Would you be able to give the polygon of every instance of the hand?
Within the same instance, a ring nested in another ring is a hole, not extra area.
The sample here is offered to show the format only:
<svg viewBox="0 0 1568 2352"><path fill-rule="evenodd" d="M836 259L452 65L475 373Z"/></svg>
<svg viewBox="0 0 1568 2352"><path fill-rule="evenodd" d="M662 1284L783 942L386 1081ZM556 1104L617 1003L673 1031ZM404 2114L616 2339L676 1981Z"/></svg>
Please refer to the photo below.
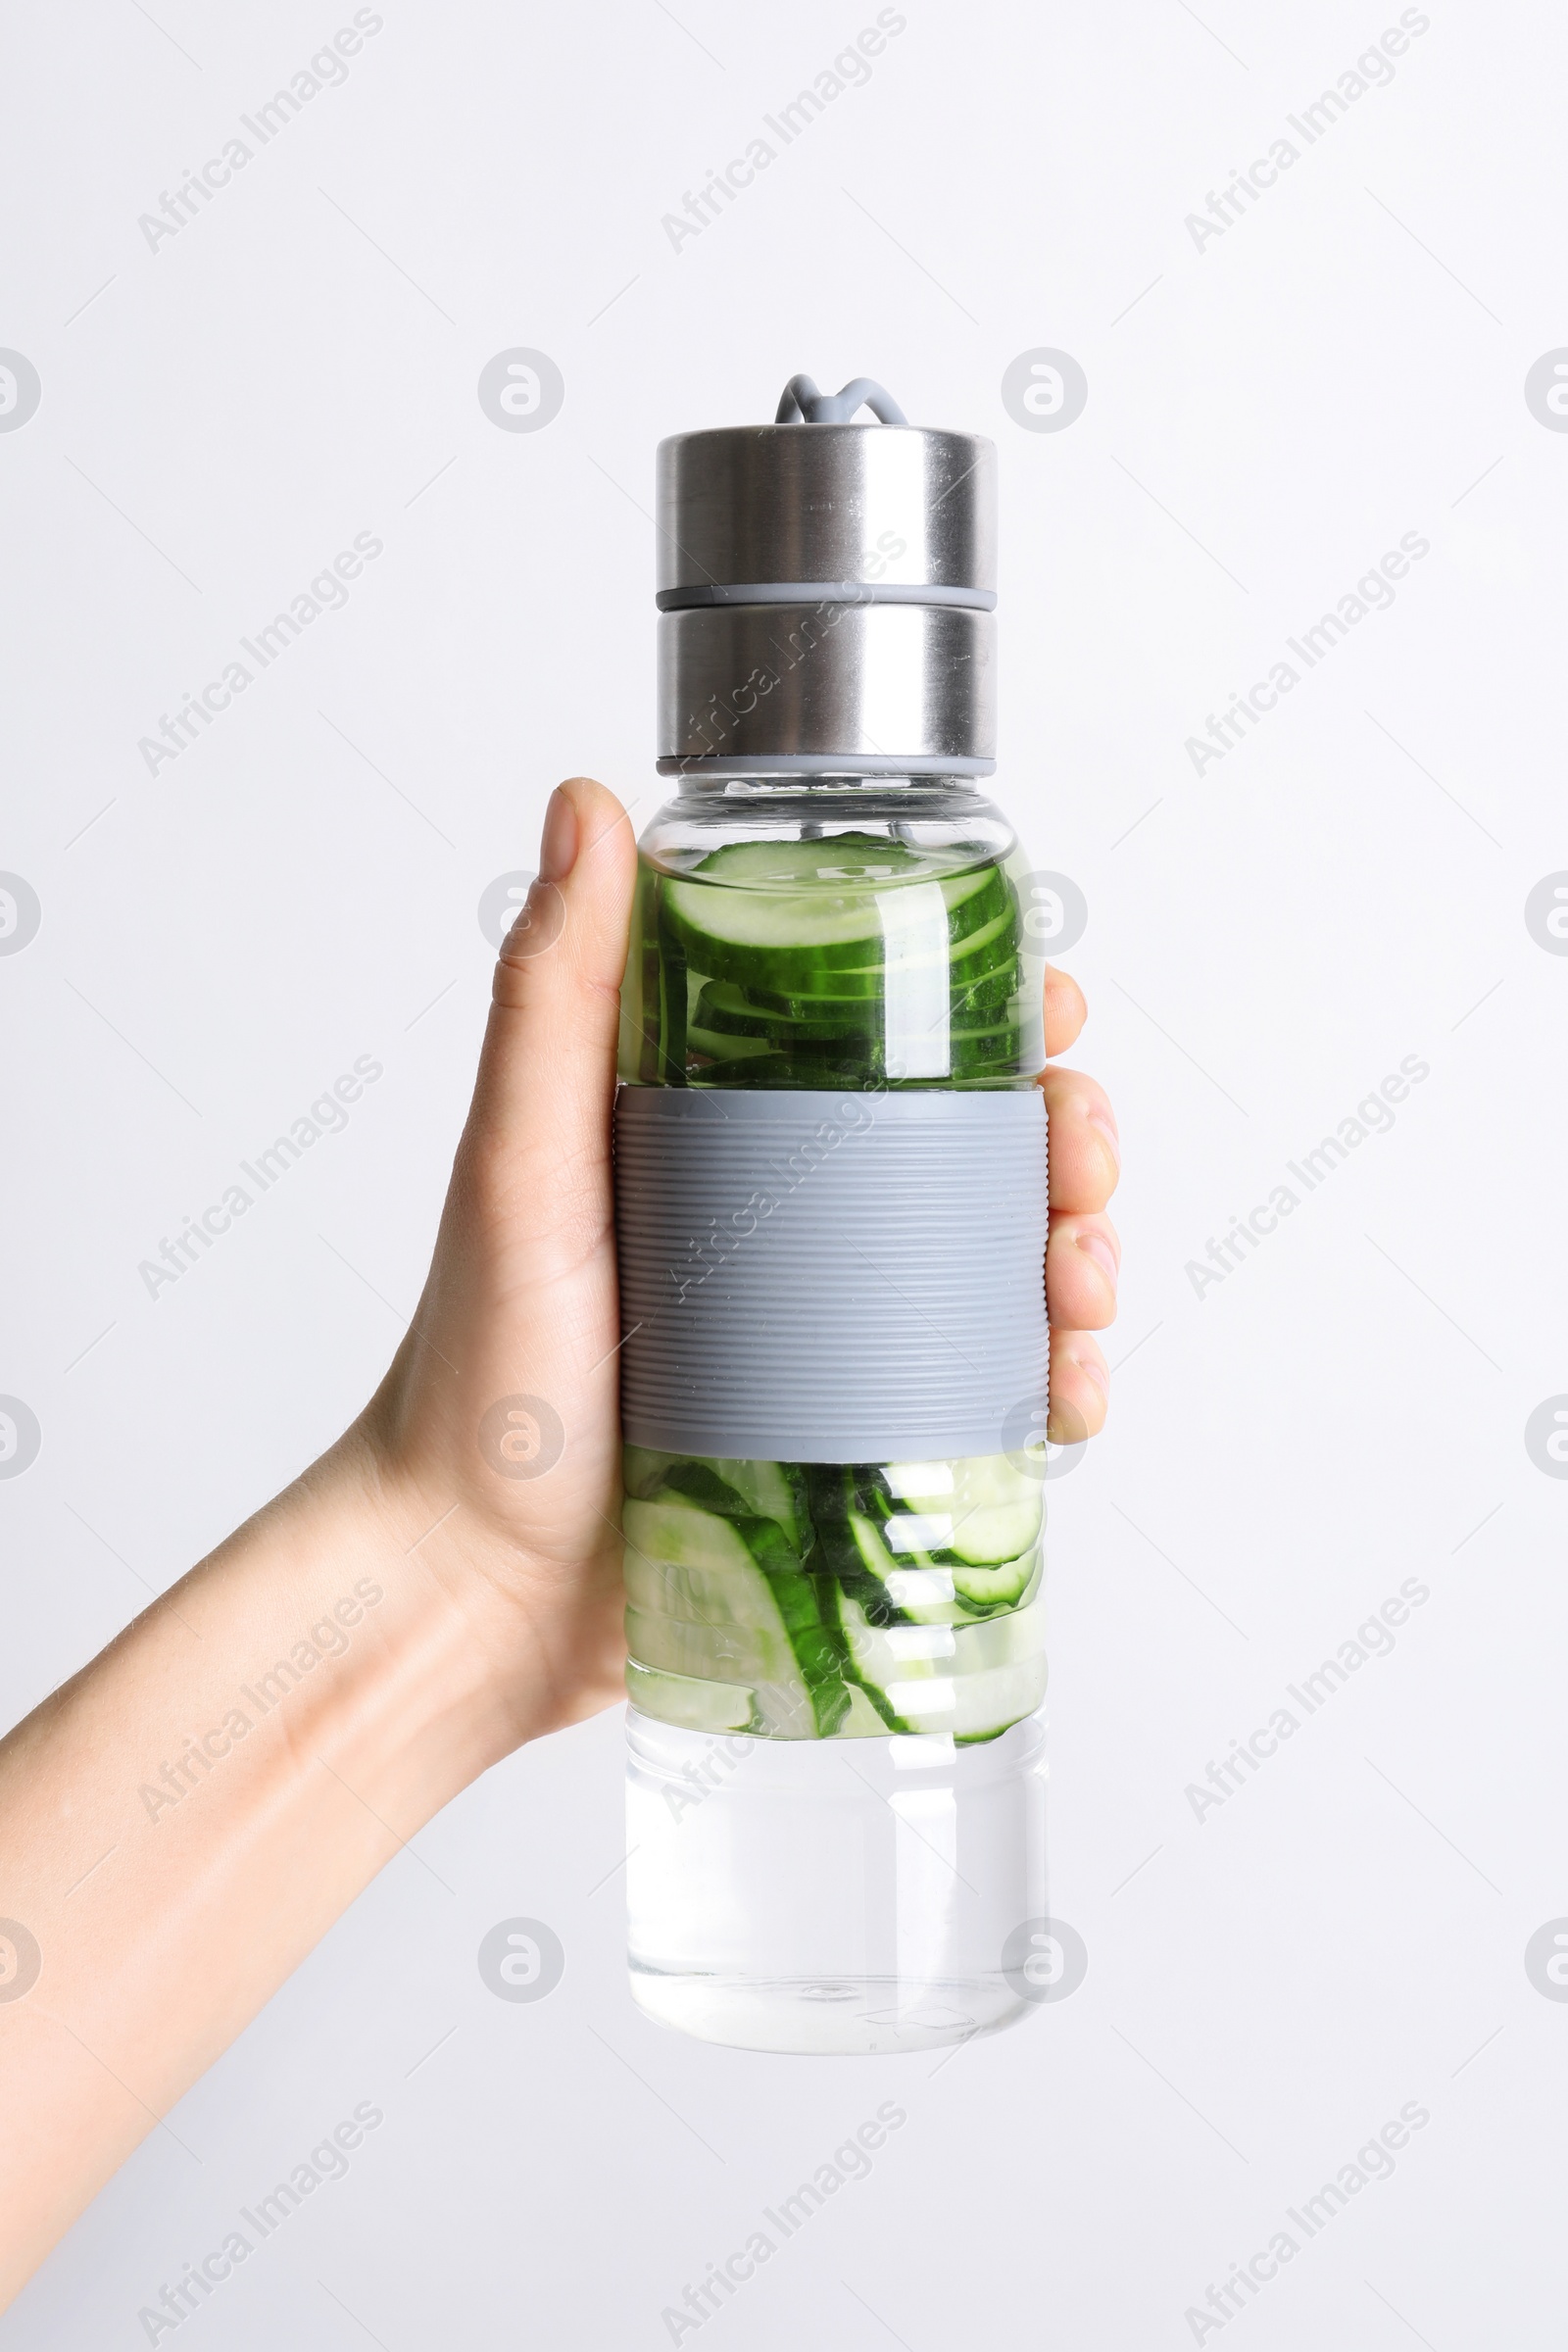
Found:
<svg viewBox="0 0 1568 2352"><path fill-rule="evenodd" d="M405 1543L471 1623L520 1740L595 1713L620 1696L622 1665L617 1403L617 1314L610 1144L621 978L636 865L632 830L618 802L599 784L577 777L552 796L530 906L502 950L473 1102L456 1163L429 1277L410 1333L361 1425ZM1102 1089L1077 1071L1051 1069L1042 1080L1052 1123L1047 1292L1052 1320L1050 1435L1060 1443L1098 1432L1105 1417L1107 1373L1092 1333L1113 1320L1119 1245L1103 1209L1119 1174L1115 1124ZM1085 1000L1069 976L1047 968L1044 999L1048 1052L1062 1052L1083 1027ZM497 1446L494 1417L505 1398L515 1398L511 1460Z"/></svg>
<svg viewBox="0 0 1568 2352"><path fill-rule="evenodd" d="M1041 1078L1050 1117L1050 1224L1046 1267L1048 1307L1051 1323L1049 1438L1064 1445L1101 1432L1108 1401L1108 1372L1102 1351L1090 1335L1114 1321L1121 1249L1113 1225L1102 1212L1119 1179L1119 1134L1108 1099L1095 1079L1067 1067L1052 1067ZM1068 974L1046 967L1044 1012L1048 1055L1064 1053L1078 1037L1088 1012L1083 994Z"/></svg>
<svg viewBox="0 0 1568 2352"><path fill-rule="evenodd" d="M472 1103L457 1155L429 1274L409 1333L359 1425L405 1544L467 1618L491 1664L493 1688L519 1742L603 1709L623 1694L617 1303L611 1143L622 981L636 870L635 839L621 804L599 783L574 777L552 794L543 828L538 878L500 955Z"/></svg>
<svg viewBox="0 0 1568 2352"><path fill-rule="evenodd" d="M503 948L472 1107L460 1148L427 1283L411 1329L376 1396L343 1439L0 1741L0 1913L26 1929L33 1977L0 2006L0 2303L147 2130L245 2025L368 1881L460 1790L519 1742L611 1705L622 1691L616 1297L610 1152L618 1007L637 858L626 814L603 787L575 778L552 797L528 916ZM1095 1082L1058 1068L1042 1080L1053 1119L1047 1290L1052 1317L1053 1435L1075 1438L1102 1425L1105 1371L1090 1332L1112 1319L1116 1243L1102 1210L1116 1179L1114 1126ZM1047 972L1045 1034L1054 1053L1078 1035L1084 1002L1069 978Z"/></svg>

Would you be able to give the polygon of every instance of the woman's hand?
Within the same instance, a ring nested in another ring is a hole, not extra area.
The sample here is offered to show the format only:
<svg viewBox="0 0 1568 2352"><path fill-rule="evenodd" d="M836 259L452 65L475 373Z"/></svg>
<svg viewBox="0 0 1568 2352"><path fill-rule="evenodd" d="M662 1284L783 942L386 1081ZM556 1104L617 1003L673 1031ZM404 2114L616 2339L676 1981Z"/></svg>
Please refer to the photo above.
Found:
<svg viewBox="0 0 1568 2352"><path fill-rule="evenodd" d="M601 1710L622 1694L624 1655L619 1533L618 1326L610 1134L618 1036L618 1007L636 867L635 840L621 804L600 784L578 777L553 793L543 828L538 880L501 952L472 1103L457 1156L427 1282L407 1338L359 1426L401 1541L469 1621L520 1741Z"/></svg>

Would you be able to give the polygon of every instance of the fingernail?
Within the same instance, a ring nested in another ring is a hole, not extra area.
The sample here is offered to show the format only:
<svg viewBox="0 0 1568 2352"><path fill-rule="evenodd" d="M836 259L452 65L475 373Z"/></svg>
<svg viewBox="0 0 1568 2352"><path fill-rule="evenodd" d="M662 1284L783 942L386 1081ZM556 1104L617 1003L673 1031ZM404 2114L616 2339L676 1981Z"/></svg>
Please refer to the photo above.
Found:
<svg viewBox="0 0 1568 2352"><path fill-rule="evenodd" d="M551 794L541 835L539 879L546 883L559 883L570 872L578 852L578 823L574 807L563 788L559 787Z"/></svg>
<svg viewBox="0 0 1568 2352"><path fill-rule="evenodd" d="M1115 1253L1110 1243L1102 1232L1087 1229L1075 1235L1075 1245L1078 1250L1092 1259L1106 1277L1113 1293L1117 1287L1119 1270Z"/></svg>
<svg viewBox="0 0 1568 2352"><path fill-rule="evenodd" d="M1118 1173L1121 1165L1119 1143L1119 1138L1113 1114L1096 1105L1086 1112L1087 1120L1108 1147Z"/></svg>
<svg viewBox="0 0 1568 2352"><path fill-rule="evenodd" d="M1090 1380L1104 1399L1108 1397L1108 1370L1098 1356L1088 1357L1072 1354L1067 1359Z"/></svg>

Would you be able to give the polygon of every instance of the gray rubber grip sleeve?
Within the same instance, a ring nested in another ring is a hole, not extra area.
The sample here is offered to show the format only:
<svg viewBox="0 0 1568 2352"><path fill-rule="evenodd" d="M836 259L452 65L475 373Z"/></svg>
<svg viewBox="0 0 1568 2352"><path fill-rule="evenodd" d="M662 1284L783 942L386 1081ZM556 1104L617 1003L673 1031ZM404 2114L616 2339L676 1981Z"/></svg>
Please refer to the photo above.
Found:
<svg viewBox="0 0 1568 2352"><path fill-rule="evenodd" d="M1010 1450L1037 1436L1045 1420L1049 1341L1043 1282L1048 1219L1046 1107L1039 1090L907 1093L746 1092L622 1087L616 1104L614 1142L621 1316L623 1435L634 1445L710 1457L843 1462L950 1458Z"/></svg>

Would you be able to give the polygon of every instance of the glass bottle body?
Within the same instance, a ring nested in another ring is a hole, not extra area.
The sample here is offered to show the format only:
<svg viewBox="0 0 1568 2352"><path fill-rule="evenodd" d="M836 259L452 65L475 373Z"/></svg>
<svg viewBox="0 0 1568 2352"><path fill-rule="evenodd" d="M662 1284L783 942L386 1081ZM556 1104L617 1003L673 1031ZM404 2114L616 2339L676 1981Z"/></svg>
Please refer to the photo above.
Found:
<svg viewBox="0 0 1568 2352"><path fill-rule="evenodd" d="M624 1469L631 1748L633 1986L649 2013L712 2038L796 2049L924 2047L1020 2013L998 1959L1005 1933L1038 1908L1040 1742L1031 1718L1044 1696L1043 1453L848 1463L680 1456L628 1445ZM1026 1088L1044 1068L1038 961L1026 956L1016 837L996 807L960 779L687 782L645 831L622 1010L620 1077L634 1087L888 1091ZM857 1901L854 1928L804 1900L792 1932L761 1889L782 1842L799 1848L785 1877L802 1887L859 1868L890 1891ZM879 1782L874 1802L822 1754L822 1742ZM931 1831L948 1858L946 1886L930 1884ZM676 1835L700 1801L704 1825Z"/></svg>

